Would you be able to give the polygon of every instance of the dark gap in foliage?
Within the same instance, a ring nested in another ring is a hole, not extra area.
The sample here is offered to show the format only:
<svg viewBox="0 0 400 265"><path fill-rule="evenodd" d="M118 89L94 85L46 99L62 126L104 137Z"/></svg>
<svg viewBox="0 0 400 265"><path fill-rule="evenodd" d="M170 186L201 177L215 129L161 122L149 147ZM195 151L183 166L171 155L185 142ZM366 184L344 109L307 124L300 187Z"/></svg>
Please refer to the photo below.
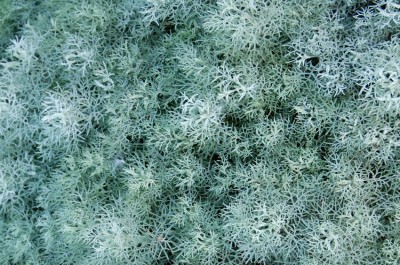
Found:
<svg viewBox="0 0 400 265"><path fill-rule="evenodd" d="M322 128L319 132L314 135L314 139L315 141L319 146L319 156L322 161L326 161L329 153L330 149L331 142L333 138L329 130L325 128Z"/></svg>
<svg viewBox="0 0 400 265"><path fill-rule="evenodd" d="M306 60L306 64L308 64L312 66L316 66L318 65L320 61L319 57L314 56L316 57L307 58Z"/></svg>
<svg viewBox="0 0 400 265"><path fill-rule="evenodd" d="M175 264L171 261L174 260L174 256L172 252L170 251L168 251L167 253L168 259L167 257L168 261L164 264L167 265L172 265Z"/></svg>
<svg viewBox="0 0 400 265"><path fill-rule="evenodd" d="M177 29L174 21L169 16L162 21L160 22L162 23L151 22L150 26L153 30L153 36L160 36L164 34L172 34L176 33Z"/></svg>
<svg viewBox="0 0 400 265"><path fill-rule="evenodd" d="M229 189L228 195L232 197L237 197L235 196L239 195L239 190L232 185L231 186L230 184Z"/></svg>
<svg viewBox="0 0 400 265"><path fill-rule="evenodd" d="M161 24L162 29L163 27L163 32L170 34L172 34L176 32L176 27L173 21L167 18L168 19L164 20Z"/></svg>
<svg viewBox="0 0 400 265"><path fill-rule="evenodd" d="M221 159L221 158L219 154L214 152L207 160L207 156L206 159L206 160L208 163L207 165L209 170L213 169L214 165L222 160Z"/></svg>
<svg viewBox="0 0 400 265"><path fill-rule="evenodd" d="M389 32L386 34L385 41L391 41L394 33L393 32Z"/></svg>
<svg viewBox="0 0 400 265"><path fill-rule="evenodd" d="M238 251L239 249L239 248L236 242L234 241L230 241L229 244L230 245L232 250L234 251Z"/></svg>
<svg viewBox="0 0 400 265"><path fill-rule="evenodd" d="M383 244L387 239L388 241L388 237L385 235L380 235L377 240L378 245L379 244Z"/></svg>
<svg viewBox="0 0 400 265"><path fill-rule="evenodd" d="M225 63L226 58L226 55L224 53L220 53L216 55L216 57L218 61L219 64L217 65L220 66L224 61Z"/></svg>
<svg viewBox="0 0 400 265"><path fill-rule="evenodd" d="M391 225L393 223L394 219L394 217L388 215L384 215L383 217L382 215L380 222L384 225Z"/></svg>
<svg viewBox="0 0 400 265"><path fill-rule="evenodd" d="M304 141L296 141L296 143L295 144L297 148L306 148L306 144L308 144Z"/></svg>
<svg viewBox="0 0 400 265"><path fill-rule="evenodd" d="M236 117L233 115L225 115L224 120L223 118L223 123L233 128L239 128L243 125L242 124L243 121L237 117Z"/></svg>

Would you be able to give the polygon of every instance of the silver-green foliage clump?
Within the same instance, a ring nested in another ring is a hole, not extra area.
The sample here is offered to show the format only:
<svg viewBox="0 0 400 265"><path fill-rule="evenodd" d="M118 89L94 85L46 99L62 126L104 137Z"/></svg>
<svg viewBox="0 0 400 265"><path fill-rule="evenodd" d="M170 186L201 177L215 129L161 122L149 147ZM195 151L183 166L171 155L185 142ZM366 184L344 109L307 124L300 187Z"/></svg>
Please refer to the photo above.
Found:
<svg viewBox="0 0 400 265"><path fill-rule="evenodd" d="M396 0L247 0L141 0L31 1L1 1L0 44L0 264L216 264L400 264L400 2Z"/></svg>

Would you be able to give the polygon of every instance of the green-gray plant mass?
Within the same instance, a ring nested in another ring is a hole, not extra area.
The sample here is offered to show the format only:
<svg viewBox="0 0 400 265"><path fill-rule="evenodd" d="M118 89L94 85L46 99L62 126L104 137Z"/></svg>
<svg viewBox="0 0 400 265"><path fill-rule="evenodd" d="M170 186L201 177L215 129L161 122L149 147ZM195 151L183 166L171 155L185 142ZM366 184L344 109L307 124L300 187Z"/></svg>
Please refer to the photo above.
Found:
<svg viewBox="0 0 400 265"><path fill-rule="evenodd" d="M192 264L232 264L367 265L400 264L400 2L395 0L56 0L0 0L0 264Z"/></svg>

